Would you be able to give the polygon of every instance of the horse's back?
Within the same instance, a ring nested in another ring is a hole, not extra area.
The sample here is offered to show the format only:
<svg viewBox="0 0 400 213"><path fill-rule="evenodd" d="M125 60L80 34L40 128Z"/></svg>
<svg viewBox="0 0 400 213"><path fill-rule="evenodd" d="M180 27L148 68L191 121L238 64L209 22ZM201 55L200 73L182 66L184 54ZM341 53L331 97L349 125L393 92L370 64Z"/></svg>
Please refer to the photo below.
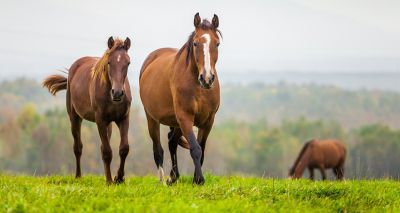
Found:
<svg viewBox="0 0 400 213"><path fill-rule="evenodd" d="M160 48L150 53L147 57L143 63L142 67L140 71L140 75L139 80L143 74L143 73L147 68L147 67L155 61L160 58L166 57L166 58L170 59L172 58L167 56L172 56L177 54L178 50L174 48Z"/></svg>
<svg viewBox="0 0 400 213"><path fill-rule="evenodd" d="M83 75L86 74L90 73L91 69L95 63L96 63L99 58L97 57L91 57L88 56L80 58L74 62L71 66L68 71L68 80L71 82L74 77L78 72Z"/></svg>
<svg viewBox="0 0 400 213"><path fill-rule="evenodd" d="M150 53L142 66L139 82L140 90L140 96L145 110L148 116L151 116L155 120L163 124L171 126L177 126L177 123L174 110L170 82L172 69L172 65L174 62L177 51L177 49L169 48L162 48Z"/></svg>
<svg viewBox="0 0 400 213"><path fill-rule="evenodd" d="M325 162L327 168L334 167L336 167L338 163L344 160L346 154L346 150L344 146L339 140L329 139L327 140L323 140L318 142L317 144L318 148L318 152L323 154L323 158Z"/></svg>

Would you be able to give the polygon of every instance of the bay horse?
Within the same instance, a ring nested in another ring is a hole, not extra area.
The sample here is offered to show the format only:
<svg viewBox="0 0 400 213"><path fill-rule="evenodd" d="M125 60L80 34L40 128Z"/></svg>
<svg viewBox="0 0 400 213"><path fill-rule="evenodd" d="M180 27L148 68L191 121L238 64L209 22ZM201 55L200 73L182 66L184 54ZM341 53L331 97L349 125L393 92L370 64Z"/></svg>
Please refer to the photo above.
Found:
<svg viewBox="0 0 400 213"><path fill-rule="evenodd" d="M140 95L148 122L148 131L153 143L153 151L155 163L158 169L160 181L164 182L163 159L163 149L160 142L160 124L166 125L170 127L168 135L169 150L171 155L172 167L167 183L171 184L177 181L179 177L179 173L177 161L177 148L178 144L189 150L194 163L195 169L193 183L202 185L205 181L201 169L204 159L204 154L207 138L212 128L215 115L220 105L220 88L215 66L218 58L218 51L220 31L218 30L219 22L218 16L214 15L211 24L207 19L201 20L198 12L194 17L194 30L189 37L186 43L180 49L168 48L158 49L148 55L141 68L139 81L140 89ZM193 130L193 126L198 127L197 139Z"/></svg>
<svg viewBox="0 0 400 213"><path fill-rule="evenodd" d="M104 165L106 180L108 184L112 183L110 167L112 156L112 152L110 144L110 139L112 131L112 122L116 123L119 129L121 139L119 148L120 164L117 175L114 180L115 183L120 183L124 181L124 164L129 151L128 137L129 119L129 112L132 99L130 89L127 73L130 60L128 53L131 43L129 37L124 40L108 38L108 48L101 58L95 57L83 57L75 61L70 68L68 74L68 78L61 75L53 75L46 78L43 82L43 86L48 88L49 92L54 95L61 90L66 89L66 105L71 125L71 129L74 140L73 148L76 160L76 178L81 177L81 168L80 161L83 145L81 139L81 124L83 119L96 123L101 140L101 148L102 158Z"/></svg>
<svg viewBox="0 0 400 213"><path fill-rule="evenodd" d="M343 144L336 140L330 139L328 140L313 140L306 142L292 167L289 172L289 176L292 178L300 178L304 172L305 168L308 168L310 175L310 179L313 180L314 178L314 168L318 168L320 170L323 181L326 179L325 169L332 168L335 175L338 180L342 180L344 175L344 165L346 157L346 149Z"/></svg>

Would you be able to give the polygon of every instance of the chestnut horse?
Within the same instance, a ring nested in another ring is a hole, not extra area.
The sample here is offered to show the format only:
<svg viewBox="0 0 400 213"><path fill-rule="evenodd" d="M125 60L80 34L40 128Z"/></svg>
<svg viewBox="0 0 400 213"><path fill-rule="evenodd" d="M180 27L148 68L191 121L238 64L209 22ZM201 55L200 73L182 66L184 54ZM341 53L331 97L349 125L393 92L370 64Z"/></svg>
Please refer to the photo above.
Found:
<svg viewBox="0 0 400 213"><path fill-rule="evenodd" d="M177 144L189 149L195 166L194 183L203 185L204 181L201 167L204 160L204 154L207 138L212 128L215 116L220 104L220 89L215 66L218 56L219 37L220 33L218 29L219 21L218 16L214 15L211 23L207 20L202 20L197 12L194 18L194 25L195 29L181 49L163 48L150 53L144 62L140 74L140 95L146 114L149 133L153 143L154 159L159 172L160 181L163 182L163 149L160 142L160 124L170 126L170 131L168 135L169 143L169 150L171 155L172 167L167 183L172 185L179 177L177 161ZM196 139L192 126L198 127L198 134Z"/></svg>
<svg viewBox="0 0 400 213"><path fill-rule="evenodd" d="M130 63L130 58L127 52L131 43L129 37L124 40L108 38L108 48L101 58L95 57L83 57L74 62L70 68L68 74L68 79L60 75L54 75L50 76L44 80L43 85L49 89L50 93L54 95L60 90L66 89L66 105L71 125L71 129L74 140L74 144L73 148L76 159L76 178L81 177L81 170L80 161L83 145L81 141L81 123L83 119L93 122L96 122L101 140L101 149L105 172L106 180L109 185L112 181L110 167L112 156L110 141L112 130L111 122L115 122L120 130L121 141L119 146L120 164L117 175L114 180L117 184L124 181L124 164L129 151L128 137L129 119L129 112L132 98L127 74L128 67Z"/></svg>
<svg viewBox="0 0 400 213"><path fill-rule="evenodd" d="M314 180L314 168L318 168L320 170L323 181L326 179L325 169L332 168L338 180L342 180L344 175L344 165L346 157L346 148L339 141L335 140L311 140L304 145L300 153L291 169L290 168L289 176L293 178L300 178L302 175L305 168L308 168L310 175L310 179Z"/></svg>

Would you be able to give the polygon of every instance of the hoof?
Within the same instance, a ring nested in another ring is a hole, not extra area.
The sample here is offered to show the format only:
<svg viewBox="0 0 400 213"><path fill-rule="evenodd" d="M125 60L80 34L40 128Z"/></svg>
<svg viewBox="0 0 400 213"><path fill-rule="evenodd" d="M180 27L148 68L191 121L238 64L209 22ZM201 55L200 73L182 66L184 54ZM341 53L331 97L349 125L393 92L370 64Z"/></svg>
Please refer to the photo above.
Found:
<svg viewBox="0 0 400 213"><path fill-rule="evenodd" d="M115 176L114 181L115 184L119 184L124 183L125 179L126 178L122 177Z"/></svg>
<svg viewBox="0 0 400 213"><path fill-rule="evenodd" d="M166 180L167 185L171 186L172 185L177 182L178 179L176 178L170 178L172 177L168 178L167 182Z"/></svg>
<svg viewBox="0 0 400 213"><path fill-rule="evenodd" d="M203 185L205 182L205 180L203 176L198 176L200 177L194 177L193 182L198 185Z"/></svg>

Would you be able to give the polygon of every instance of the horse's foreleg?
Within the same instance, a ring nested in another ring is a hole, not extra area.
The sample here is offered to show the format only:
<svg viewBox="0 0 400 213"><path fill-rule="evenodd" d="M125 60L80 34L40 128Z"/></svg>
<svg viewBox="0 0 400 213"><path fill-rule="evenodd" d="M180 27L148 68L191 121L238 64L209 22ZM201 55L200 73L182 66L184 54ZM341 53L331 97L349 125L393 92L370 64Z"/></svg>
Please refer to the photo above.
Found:
<svg viewBox="0 0 400 213"><path fill-rule="evenodd" d="M310 175L310 179L313 180L314 180L314 169L311 167L308 168Z"/></svg>
<svg viewBox="0 0 400 213"><path fill-rule="evenodd" d="M199 184L204 184L205 181L202 172L201 165L201 161L202 153L201 148L196 139L195 135L193 131L193 116L187 116L189 115L185 116L178 116L178 121L180 125L183 136L185 137L189 144L190 149L190 153L194 163L195 169L194 183Z"/></svg>
<svg viewBox="0 0 400 213"><path fill-rule="evenodd" d="M74 143L73 148L76 160L76 178L82 177L81 176L81 169L80 160L81 158L83 145L81 141L81 126L82 120L76 112L72 109L70 114L71 130L74 139Z"/></svg>
<svg viewBox="0 0 400 213"><path fill-rule="evenodd" d="M119 149L120 161L120 165L118 171L118 173L114 180L117 183L122 183L124 180L124 167L126 158L129 152L128 134L129 124L129 115L127 115L124 119L118 122L117 123L120 133L121 140L120 143Z"/></svg>
<svg viewBox="0 0 400 213"><path fill-rule="evenodd" d="M204 160L204 153L208 136L212 128L214 119L214 116L212 116L209 121L208 124L203 127L199 128L198 135L197 140L198 138L199 144L200 144L202 153L200 162L202 167Z"/></svg>
<svg viewBox="0 0 400 213"><path fill-rule="evenodd" d="M107 135L109 142L111 140L112 132L112 127L111 123L110 123L107 128Z"/></svg>
<svg viewBox="0 0 400 213"><path fill-rule="evenodd" d="M109 185L112 182L110 166L112 159L112 152L109 140L108 133L108 128L110 124L103 121L96 121L98 129L99 134L102 142L101 147L102 157L104 165L106 180Z"/></svg>
<svg viewBox="0 0 400 213"><path fill-rule="evenodd" d="M164 152L160 142L160 123L154 120L148 115L146 114L147 119L148 123L148 130L153 143L153 153L155 162L158 169L160 182L164 182L164 178L163 161L163 156Z"/></svg>
<svg viewBox="0 0 400 213"><path fill-rule="evenodd" d="M169 149L171 157L172 166L170 174L170 178L168 180L168 184L172 184L177 181L180 175L179 173L177 159L177 152L178 140L180 140L182 133L180 129L171 127L171 129L169 133L168 134L168 141Z"/></svg>

